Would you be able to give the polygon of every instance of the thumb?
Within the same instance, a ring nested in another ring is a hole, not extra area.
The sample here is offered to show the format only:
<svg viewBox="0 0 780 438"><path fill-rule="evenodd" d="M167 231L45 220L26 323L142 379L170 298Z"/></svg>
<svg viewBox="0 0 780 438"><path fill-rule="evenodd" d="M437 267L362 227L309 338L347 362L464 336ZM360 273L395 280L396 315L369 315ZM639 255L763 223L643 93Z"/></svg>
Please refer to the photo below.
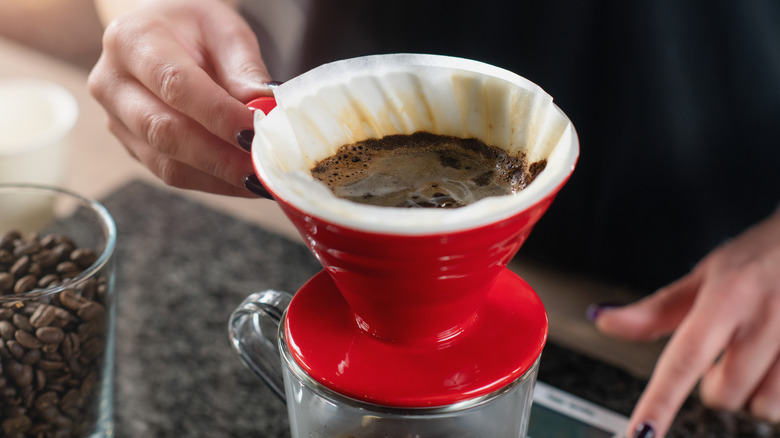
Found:
<svg viewBox="0 0 780 438"><path fill-rule="evenodd" d="M600 331L611 336L632 341L652 341L667 335L674 331L690 309L696 296L700 282L698 272L693 272L677 281L632 304L620 307L603 307L595 311L591 310L591 314L595 314L594 322Z"/></svg>
<svg viewBox="0 0 780 438"><path fill-rule="evenodd" d="M217 81L234 97L244 103L260 96L271 96L271 89L267 84L272 80L262 59L260 49L256 36L245 20L235 11L227 7L219 11L215 11L217 16L203 22L203 34L208 36L204 42L211 58Z"/></svg>

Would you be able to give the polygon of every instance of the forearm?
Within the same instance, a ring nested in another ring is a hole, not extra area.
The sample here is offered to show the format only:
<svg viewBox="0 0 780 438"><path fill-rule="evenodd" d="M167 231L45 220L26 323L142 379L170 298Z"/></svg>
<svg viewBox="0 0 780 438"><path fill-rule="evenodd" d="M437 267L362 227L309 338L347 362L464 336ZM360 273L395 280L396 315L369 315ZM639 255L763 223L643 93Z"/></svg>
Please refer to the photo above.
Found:
<svg viewBox="0 0 780 438"><path fill-rule="evenodd" d="M149 0L93 0L95 5L96 10L100 19L101 23L105 26L112 21L122 15L140 6L140 5Z"/></svg>
<svg viewBox="0 0 780 438"><path fill-rule="evenodd" d="M93 0L97 12L101 22L104 27L113 20L145 4L155 1L164 1L162 0ZM241 0L221 0L221 1L236 8L240 1Z"/></svg>

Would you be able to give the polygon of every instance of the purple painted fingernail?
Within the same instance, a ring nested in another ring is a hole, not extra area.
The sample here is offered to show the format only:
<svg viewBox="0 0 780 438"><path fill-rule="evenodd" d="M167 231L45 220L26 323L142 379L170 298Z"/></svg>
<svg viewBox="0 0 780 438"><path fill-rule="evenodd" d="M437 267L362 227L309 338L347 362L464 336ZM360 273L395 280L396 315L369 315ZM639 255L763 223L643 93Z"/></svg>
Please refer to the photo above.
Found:
<svg viewBox="0 0 780 438"><path fill-rule="evenodd" d="M254 131L250 129L246 129L248 130L243 130L238 133L236 137L237 142L241 148L247 151L251 151L252 142L254 137Z"/></svg>
<svg viewBox="0 0 780 438"><path fill-rule="evenodd" d="M654 438L656 435L654 427L650 424L645 422L641 422L643 423L638 424L636 428L634 433L633 438Z"/></svg>
<svg viewBox="0 0 780 438"><path fill-rule="evenodd" d="M588 306L586 310L586 318L592 322L595 322L603 311L606 310L619 307L622 305L617 303L605 302L607 303L595 303Z"/></svg>
<svg viewBox="0 0 780 438"><path fill-rule="evenodd" d="M244 183L245 187L251 192L258 196L268 199L273 200L273 197L262 184L257 176L253 174L246 176Z"/></svg>

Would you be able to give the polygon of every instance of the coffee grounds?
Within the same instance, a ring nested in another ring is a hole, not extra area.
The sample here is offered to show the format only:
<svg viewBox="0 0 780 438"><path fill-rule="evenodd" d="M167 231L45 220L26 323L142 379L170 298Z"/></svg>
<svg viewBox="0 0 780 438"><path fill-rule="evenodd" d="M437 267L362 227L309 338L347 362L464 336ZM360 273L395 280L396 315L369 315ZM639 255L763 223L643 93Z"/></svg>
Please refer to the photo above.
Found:
<svg viewBox="0 0 780 438"><path fill-rule="evenodd" d="M355 202L388 207L427 207L452 208L464 206L486 197L509 195L524 189L546 166L546 159L529 164L524 155L512 156L500 148L487 145L476 138L465 139L422 132L409 135L393 135L378 139L371 139L343 146L332 156L317 163L311 170L313 177L327 185L336 196Z"/></svg>

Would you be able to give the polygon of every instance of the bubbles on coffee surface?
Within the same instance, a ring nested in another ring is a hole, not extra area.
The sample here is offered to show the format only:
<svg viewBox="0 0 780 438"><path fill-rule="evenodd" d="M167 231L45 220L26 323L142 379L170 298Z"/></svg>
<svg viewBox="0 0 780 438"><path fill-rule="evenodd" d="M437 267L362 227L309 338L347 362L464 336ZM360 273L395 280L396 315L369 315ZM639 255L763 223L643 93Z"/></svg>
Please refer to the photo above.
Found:
<svg viewBox="0 0 780 438"><path fill-rule="evenodd" d="M464 206L486 197L514 194L527 186L546 165L545 160L528 164L524 156L512 156L502 149L487 145L476 139L467 139L420 132L410 135L393 135L378 139L371 139L343 146L334 155L319 162L311 171L314 178L327 185L337 197L360 203L389 207L428 208L454 208Z"/></svg>

